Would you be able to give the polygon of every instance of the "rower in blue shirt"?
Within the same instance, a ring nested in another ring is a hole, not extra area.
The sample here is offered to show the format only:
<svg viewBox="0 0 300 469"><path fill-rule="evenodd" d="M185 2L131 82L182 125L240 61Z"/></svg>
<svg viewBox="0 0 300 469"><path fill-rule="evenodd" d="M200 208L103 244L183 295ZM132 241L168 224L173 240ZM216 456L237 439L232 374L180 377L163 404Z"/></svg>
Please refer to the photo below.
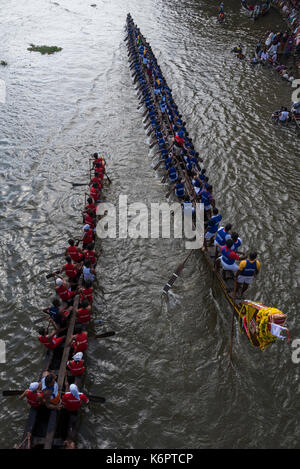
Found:
<svg viewBox="0 0 300 469"><path fill-rule="evenodd" d="M236 252L237 252L239 248L242 244L242 240L239 237L238 233L235 232L231 234L231 238L233 242L233 244L232 249Z"/></svg>
<svg viewBox="0 0 300 469"><path fill-rule="evenodd" d="M213 244L214 238L218 230L220 221L222 220L222 216L219 212L217 208L213 208L213 216L209 219L207 228L206 228L204 236L204 243L203 250L207 250L207 243L209 239L210 241L210 246L214 245Z"/></svg>
<svg viewBox="0 0 300 469"><path fill-rule="evenodd" d="M168 171L169 173L169 178L171 182L173 182L177 181L178 177L177 172L175 167L171 164Z"/></svg>
<svg viewBox="0 0 300 469"><path fill-rule="evenodd" d="M216 248L215 256L217 259L218 254L218 250L225 246L226 240L231 239L231 235L230 233L232 226L231 224L227 224L225 227L220 227L222 228L218 229L215 240L214 239L214 244Z"/></svg>
<svg viewBox="0 0 300 469"><path fill-rule="evenodd" d="M185 192L184 179L183 181L180 177L175 187L175 195L179 198L183 198L185 194Z"/></svg>

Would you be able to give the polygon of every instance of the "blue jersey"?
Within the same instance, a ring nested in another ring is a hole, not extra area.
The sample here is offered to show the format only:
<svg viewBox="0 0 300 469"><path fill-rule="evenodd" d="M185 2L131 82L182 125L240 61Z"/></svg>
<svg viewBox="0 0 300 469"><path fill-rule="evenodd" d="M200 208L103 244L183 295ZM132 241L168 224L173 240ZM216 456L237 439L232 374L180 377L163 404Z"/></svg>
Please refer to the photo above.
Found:
<svg viewBox="0 0 300 469"><path fill-rule="evenodd" d="M176 184L176 186L175 193L177 197L183 197L185 192L184 185L183 183L180 183Z"/></svg>
<svg viewBox="0 0 300 469"><path fill-rule="evenodd" d="M240 238L237 238L239 239L235 242L234 243L232 247L233 250L236 251L237 251L240 246L241 246L242 242Z"/></svg>
<svg viewBox="0 0 300 469"><path fill-rule="evenodd" d="M176 168L172 167L169 170L169 177L172 182L175 182L177 179L178 178Z"/></svg>
<svg viewBox="0 0 300 469"><path fill-rule="evenodd" d="M246 264L244 268L239 272L240 275L245 276L253 276L258 269L257 268L257 262L256 260L251 262L251 261L247 259L245 262L246 262Z"/></svg>
<svg viewBox="0 0 300 469"><path fill-rule="evenodd" d="M219 229L216 236L216 241L220 246L224 246L226 241L226 240L231 238L231 236L230 234L226 232L224 227L223 227Z"/></svg>
<svg viewBox="0 0 300 469"><path fill-rule="evenodd" d="M214 216L213 216L209 219L208 226L209 229L208 230L209 233L216 233L218 230L219 224L222 218L223 217L219 214L218 214Z"/></svg>

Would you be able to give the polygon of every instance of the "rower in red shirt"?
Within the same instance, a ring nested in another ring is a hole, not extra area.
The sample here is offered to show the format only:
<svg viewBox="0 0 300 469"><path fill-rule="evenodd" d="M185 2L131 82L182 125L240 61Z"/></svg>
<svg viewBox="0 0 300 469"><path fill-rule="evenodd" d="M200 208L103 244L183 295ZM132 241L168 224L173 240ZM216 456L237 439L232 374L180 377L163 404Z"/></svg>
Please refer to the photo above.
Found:
<svg viewBox="0 0 300 469"><path fill-rule="evenodd" d="M66 283L62 278L57 278L55 282L56 286L55 290L57 294L63 302L69 303L74 300L73 299L77 292L77 290L71 291L67 288Z"/></svg>
<svg viewBox="0 0 300 469"><path fill-rule="evenodd" d="M67 262L62 268L60 273L65 272L68 278L69 282L73 284L78 282L77 281L81 271L80 266L73 264L70 256L67 256L66 258L66 262Z"/></svg>
<svg viewBox="0 0 300 469"><path fill-rule="evenodd" d="M70 391L65 393L62 399L62 403L66 410L71 411L69 412L74 412L79 410L83 402L87 404L88 404L89 400L85 394L79 392L78 388L75 384L71 384L69 387L67 383L66 384L66 388Z"/></svg>
<svg viewBox="0 0 300 469"><path fill-rule="evenodd" d="M72 361L68 361L67 363L67 367L73 376L79 376L83 374L85 370L84 364L84 360L82 359L83 355L83 353L82 352L78 352L71 358L73 358Z"/></svg>
<svg viewBox="0 0 300 469"><path fill-rule="evenodd" d="M66 250L65 253L65 257L70 256L73 261L77 263L82 261L83 260L83 256L82 251L78 246L75 246L75 242L73 239L69 239L68 242L69 246Z"/></svg>
<svg viewBox="0 0 300 469"><path fill-rule="evenodd" d="M95 266L100 255L100 253L99 253L94 250L93 249L93 245L92 243L88 245L84 251L84 256L85 260L90 260L92 265Z"/></svg>
<svg viewBox="0 0 300 469"><path fill-rule="evenodd" d="M174 138L177 143L182 147L184 146L184 139L177 134L176 134Z"/></svg>
<svg viewBox="0 0 300 469"><path fill-rule="evenodd" d="M96 226L96 216L95 216L93 211L91 210L89 211L88 211L84 218L84 224L88 224L93 230Z"/></svg>
<svg viewBox="0 0 300 469"><path fill-rule="evenodd" d="M40 328L39 331L39 341L47 348L51 350L53 350L59 346L64 342L66 336L57 337L57 332L58 334L59 329L55 322L51 319L48 320L54 325L55 329L51 334L47 334L47 330L44 328Z"/></svg>
<svg viewBox="0 0 300 469"><path fill-rule="evenodd" d="M88 304L92 304L93 300L93 292L92 283L90 282L86 282L86 286L81 289L80 298L81 303L85 300L86 300L90 303Z"/></svg>
<svg viewBox="0 0 300 469"><path fill-rule="evenodd" d="M93 168L96 164L100 164L104 169L105 167L105 161L104 156L103 154L100 158L98 153L94 153L93 155L94 159L93 164Z"/></svg>
<svg viewBox="0 0 300 469"><path fill-rule="evenodd" d="M103 180L104 176L104 168L98 163L97 165L96 163L94 170L95 168L95 176L99 178L101 180Z"/></svg>
<svg viewBox="0 0 300 469"><path fill-rule="evenodd" d="M82 239L78 241L82 241L82 243L83 249L87 249L86 248L89 244L93 243L94 239L94 230L87 224L86 223L83 227L84 235Z"/></svg>
<svg viewBox="0 0 300 469"><path fill-rule="evenodd" d="M32 383L31 383L28 389L24 391L24 393L19 396L19 399L23 399L25 397L27 398L27 402L31 407L36 408L37 408L44 404L44 398L40 388L40 383L38 382L34 382Z"/></svg>
<svg viewBox="0 0 300 469"><path fill-rule="evenodd" d="M97 184L95 183L93 183L91 188L90 191L90 195L95 203L97 203L100 198L100 192Z"/></svg>
<svg viewBox="0 0 300 469"><path fill-rule="evenodd" d="M77 311L77 321L82 324L87 323L91 320L91 306L87 300L84 300L81 305L81 309L80 307Z"/></svg>
<svg viewBox="0 0 300 469"><path fill-rule="evenodd" d="M83 352L88 349L88 339L87 332L83 330L83 326L81 325L77 325L75 329L76 333L77 334L73 335L70 341L69 346L71 346L73 350L74 355L78 352Z"/></svg>
<svg viewBox="0 0 300 469"><path fill-rule="evenodd" d="M92 184L97 184L99 192L100 191L102 190L102 184L101 180L104 178L102 176L102 178L100 177L100 173L99 172L95 172L95 175L91 180L89 184L89 186L94 185Z"/></svg>
<svg viewBox="0 0 300 469"><path fill-rule="evenodd" d="M96 213L97 207L93 202L93 200L90 196L87 200L88 204L86 205L84 209L83 214L84 216L84 214L89 212L89 210L92 210L96 216Z"/></svg>

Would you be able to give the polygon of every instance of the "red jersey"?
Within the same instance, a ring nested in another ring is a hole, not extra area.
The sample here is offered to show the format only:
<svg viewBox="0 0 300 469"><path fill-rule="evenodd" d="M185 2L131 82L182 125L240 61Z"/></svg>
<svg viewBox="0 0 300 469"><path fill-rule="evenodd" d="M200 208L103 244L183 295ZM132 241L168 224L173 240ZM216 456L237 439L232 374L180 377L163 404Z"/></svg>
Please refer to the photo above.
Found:
<svg viewBox="0 0 300 469"><path fill-rule="evenodd" d="M57 295L59 296L61 300L66 302L72 298L75 294L75 292L69 291L65 285L62 285L58 287L57 286L56 291Z"/></svg>
<svg viewBox="0 0 300 469"><path fill-rule="evenodd" d="M33 392L29 390L28 391L26 396L27 398L27 403L32 407L36 408L42 405L43 402L41 401L37 401L38 396L39 397L43 397L43 393L41 392Z"/></svg>
<svg viewBox="0 0 300 469"><path fill-rule="evenodd" d="M86 260L90 260L93 266L94 265L95 265L97 261L97 259L95 255L95 251L93 250L85 250L84 252L84 256Z"/></svg>
<svg viewBox="0 0 300 469"><path fill-rule="evenodd" d="M88 288L84 288L81 293L80 296L81 301L84 301L82 300L86 299L90 302L88 303L92 303L93 299L93 291L92 287Z"/></svg>
<svg viewBox="0 0 300 469"><path fill-rule="evenodd" d="M86 323L90 321L91 319L91 312L89 308L81 308L77 310L77 318L78 322L82 323Z"/></svg>
<svg viewBox="0 0 300 469"><path fill-rule="evenodd" d="M54 337L45 336L41 336L39 337L39 341L47 348L52 350L59 346L62 343L64 339L64 337L56 337L56 335L52 336Z"/></svg>
<svg viewBox="0 0 300 469"><path fill-rule="evenodd" d="M105 166L105 164L102 158L98 157L100 158L95 159L93 162L93 166L97 165L95 164L100 164L102 167L103 169Z"/></svg>
<svg viewBox="0 0 300 469"><path fill-rule="evenodd" d="M93 243L93 229L90 228L89 230L85 231L84 237L83 240L83 244L87 245Z"/></svg>
<svg viewBox="0 0 300 469"><path fill-rule="evenodd" d="M65 272L68 277L68 278L73 279L77 277L78 273L78 272L74 265L70 263L71 264L65 264L64 268Z"/></svg>
<svg viewBox="0 0 300 469"><path fill-rule="evenodd" d="M74 262L78 262L82 260L83 257L81 253L79 252L77 247L75 246L70 246L67 248L67 252L68 254Z"/></svg>
<svg viewBox="0 0 300 469"><path fill-rule="evenodd" d="M67 363L67 366L73 376L78 376L84 373L85 369L84 365L83 364L83 360L77 361L73 360L73 361Z"/></svg>
<svg viewBox="0 0 300 469"><path fill-rule="evenodd" d="M89 212L87 211L91 210L96 214L97 207L96 207L94 203L92 203L87 205L86 204L85 211Z"/></svg>
<svg viewBox="0 0 300 469"><path fill-rule="evenodd" d="M100 192L97 188L91 187L90 192L90 196L96 201L98 200L100 196Z"/></svg>
<svg viewBox="0 0 300 469"><path fill-rule="evenodd" d="M86 332L82 332L82 333L76 335L75 343L73 344L74 352L75 353L79 352L83 352L88 349L87 333Z"/></svg>
<svg viewBox="0 0 300 469"><path fill-rule="evenodd" d="M103 168L95 168L95 173L96 173L98 178L101 180L103 180L104 176Z"/></svg>
<svg viewBox="0 0 300 469"><path fill-rule="evenodd" d="M76 399L71 392L66 392L68 393L65 393L62 399L62 401L65 407L68 411L78 411L82 404L82 402L88 403L89 401L87 397L83 393L79 393L80 400Z"/></svg>
<svg viewBox="0 0 300 469"><path fill-rule="evenodd" d="M182 139L179 135L175 135L175 141L181 146L185 145L184 144L184 142L183 137Z"/></svg>
<svg viewBox="0 0 300 469"><path fill-rule="evenodd" d="M102 189L102 185L101 180L100 173L96 173L98 174L98 176L94 176L91 180L92 184L96 183L98 185L98 189L100 190Z"/></svg>
<svg viewBox="0 0 300 469"><path fill-rule="evenodd" d="M86 224L90 225L91 228L95 228L95 219L89 215L87 214L84 219L84 224Z"/></svg>

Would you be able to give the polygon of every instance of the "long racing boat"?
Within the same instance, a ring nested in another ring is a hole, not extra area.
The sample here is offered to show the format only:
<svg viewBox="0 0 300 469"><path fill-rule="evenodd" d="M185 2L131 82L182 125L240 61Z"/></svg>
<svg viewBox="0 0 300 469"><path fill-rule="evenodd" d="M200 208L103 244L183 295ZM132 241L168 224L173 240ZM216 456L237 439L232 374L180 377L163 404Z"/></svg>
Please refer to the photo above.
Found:
<svg viewBox="0 0 300 469"><path fill-rule="evenodd" d="M154 166L155 170L162 166L166 169L164 180L169 177L167 159L171 160L170 165L175 167L178 175L178 180L184 180L184 189L188 196L188 201L195 208L195 189L187 162L194 159L193 167L200 178L201 170L199 163L203 161L198 157L191 139L187 136L182 117L174 101L170 90L149 44L132 18L128 13L126 24L128 55L134 84L138 84L136 88L140 102L140 107L145 106L144 116L148 122L145 128L153 140L150 146L158 145L161 160ZM259 348L263 351L279 338L286 338L282 334L289 331L284 327L286 320L286 315L277 308L270 307L254 301L233 298L233 277L225 280L216 269L214 249L201 250L205 260L216 277L219 285L234 314L238 319L241 331L245 334L252 345ZM168 282L163 291L166 294L178 276L186 260ZM182 148L178 152L178 146ZM182 202L182 194L179 198Z"/></svg>

